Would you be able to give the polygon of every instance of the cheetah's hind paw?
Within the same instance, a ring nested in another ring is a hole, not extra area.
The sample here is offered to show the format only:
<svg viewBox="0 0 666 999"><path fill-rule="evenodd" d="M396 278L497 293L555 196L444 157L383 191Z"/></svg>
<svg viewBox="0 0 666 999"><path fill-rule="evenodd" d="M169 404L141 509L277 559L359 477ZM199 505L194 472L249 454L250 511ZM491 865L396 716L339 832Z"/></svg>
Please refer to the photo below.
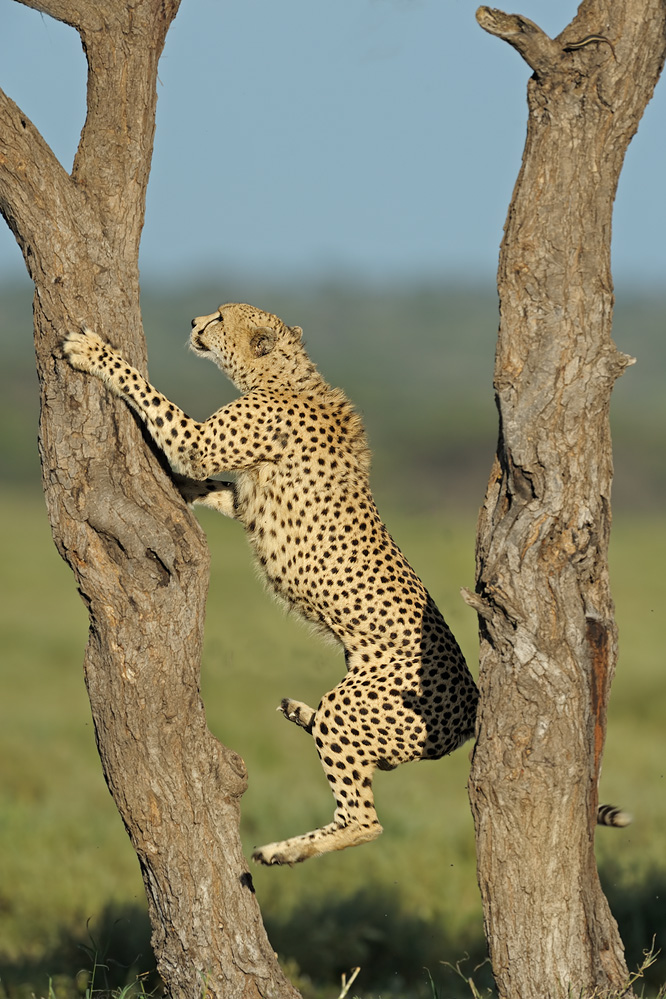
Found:
<svg viewBox="0 0 666 999"><path fill-rule="evenodd" d="M278 850L281 844L276 843L274 844L269 844L263 847L255 848L252 854L252 860L256 863L266 866L292 866L298 860L290 860Z"/></svg>
<svg viewBox="0 0 666 999"><path fill-rule="evenodd" d="M374 840L382 833L382 827L377 820L364 826L356 822L341 824L335 821L317 830L282 841L270 843L255 849L252 854L252 860L265 866L292 865L326 853L344 849Z"/></svg>
<svg viewBox="0 0 666 999"><path fill-rule="evenodd" d="M287 719L303 728L311 734L315 715L315 711L307 705L301 702L287 698L284 698L276 710L282 712Z"/></svg>

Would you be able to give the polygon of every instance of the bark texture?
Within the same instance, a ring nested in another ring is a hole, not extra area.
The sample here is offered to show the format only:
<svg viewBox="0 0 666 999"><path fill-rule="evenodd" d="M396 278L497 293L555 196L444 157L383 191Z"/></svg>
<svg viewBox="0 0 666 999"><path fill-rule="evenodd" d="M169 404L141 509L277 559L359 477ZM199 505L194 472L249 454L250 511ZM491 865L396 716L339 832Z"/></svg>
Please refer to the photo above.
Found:
<svg viewBox="0 0 666 999"><path fill-rule="evenodd" d="M499 995L524 999L617 993L626 988L627 971L617 927L598 882L594 851L597 786L604 743L608 697L617 657L617 634L607 572L612 468L609 410L612 385L632 359L619 352L611 338L613 295L610 261L612 207L623 158L663 66L666 34L666 5L663 0L585 1L574 19L554 41L528 19L483 7L476 13L481 27L514 45L535 72L528 85L528 129L523 161L508 215L499 266L500 323L495 370L495 388L500 421L498 449L478 527L476 593L466 595L480 617L482 701L470 785L486 931Z"/></svg>
<svg viewBox="0 0 666 999"><path fill-rule="evenodd" d="M0 90L0 208L18 241L35 286L34 313L36 355L41 388L40 445L44 487L55 543L71 567L90 612L90 636L85 658L85 675L104 774L139 859L148 899L157 965L172 997L292 997L298 995L282 975L265 933L239 838L239 801L247 782L244 762L209 734L199 693L199 668L208 572L206 540L126 406L110 397L98 381L78 375L62 358L60 344L65 331L86 322L146 372L146 356L139 305L138 252L154 133L157 63L179 0L24 0L29 5L74 26L80 34L88 62L88 113L71 176L67 174L25 114Z"/></svg>

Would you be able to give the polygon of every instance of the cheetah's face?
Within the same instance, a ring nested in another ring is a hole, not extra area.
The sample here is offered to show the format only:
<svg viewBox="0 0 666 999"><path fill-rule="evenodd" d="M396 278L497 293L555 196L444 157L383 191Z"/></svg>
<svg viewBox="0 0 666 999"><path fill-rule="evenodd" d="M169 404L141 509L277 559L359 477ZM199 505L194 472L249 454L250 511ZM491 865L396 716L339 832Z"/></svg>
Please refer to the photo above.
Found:
<svg viewBox="0 0 666 999"><path fill-rule="evenodd" d="M280 365L280 358L286 358L295 342L300 340L301 331L299 327L289 328L277 317L249 305L231 303L220 306L212 315L198 317L193 320L190 346L196 353L210 357L242 392L257 386L267 372L276 372Z"/></svg>

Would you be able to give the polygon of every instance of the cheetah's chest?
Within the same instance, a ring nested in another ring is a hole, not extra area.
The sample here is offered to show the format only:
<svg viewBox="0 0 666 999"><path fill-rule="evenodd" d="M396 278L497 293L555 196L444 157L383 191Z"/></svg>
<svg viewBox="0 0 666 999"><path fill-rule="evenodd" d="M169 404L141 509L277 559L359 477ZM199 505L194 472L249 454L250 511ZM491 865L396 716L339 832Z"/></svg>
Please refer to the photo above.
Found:
<svg viewBox="0 0 666 999"><path fill-rule="evenodd" d="M321 488L297 471L266 465L238 476L237 501L238 517L244 525L250 543L261 569L274 593L299 610L311 621L328 625L322 618L319 591L329 572L329 563L334 554L342 551L343 537L348 533L341 512L349 488L329 482Z"/></svg>

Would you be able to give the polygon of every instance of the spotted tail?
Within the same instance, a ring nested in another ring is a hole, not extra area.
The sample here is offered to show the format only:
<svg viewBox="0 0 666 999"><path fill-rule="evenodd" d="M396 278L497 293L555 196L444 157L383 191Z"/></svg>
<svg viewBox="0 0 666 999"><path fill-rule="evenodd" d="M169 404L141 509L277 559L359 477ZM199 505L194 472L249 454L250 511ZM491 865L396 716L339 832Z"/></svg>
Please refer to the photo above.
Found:
<svg viewBox="0 0 666 999"><path fill-rule="evenodd" d="M628 813L612 805L599 805L597 812L597 824L616 827L624 827L628 825L632 822L632 816Z"/></svg>

